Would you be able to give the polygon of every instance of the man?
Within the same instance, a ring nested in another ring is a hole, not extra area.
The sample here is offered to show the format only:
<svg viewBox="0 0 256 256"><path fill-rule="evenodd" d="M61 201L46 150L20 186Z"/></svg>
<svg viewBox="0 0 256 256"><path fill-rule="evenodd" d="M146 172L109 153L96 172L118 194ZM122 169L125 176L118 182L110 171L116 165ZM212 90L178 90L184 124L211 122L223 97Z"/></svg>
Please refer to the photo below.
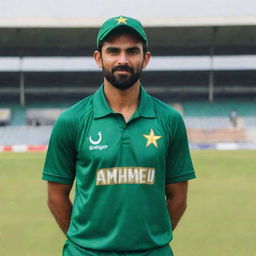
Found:
<svg viewBox="0 0 256 256"><path fill-rule="evenodd" d="M95 61L103 71L104 77L104 82L97 92L81 101L63 113L56 122L52 132L42 178L48 181L48 205L58 224L68 239L64 246L63 251L63 256L102 255L129 255L166 256L173 255L169 245L172 238L172 232L178 223L186 208L188 180L195 177L189 151L185 127L180 114L162 102L148 95L140 84L140 76L142 69L146 67L150 59L150 54L147 50L147 37L140 22L132 18L120 16L107 20L99 30L97 38L97 50L94 54ZM69 198L70 191L75 178L77 182L73 206Z"/></svg>

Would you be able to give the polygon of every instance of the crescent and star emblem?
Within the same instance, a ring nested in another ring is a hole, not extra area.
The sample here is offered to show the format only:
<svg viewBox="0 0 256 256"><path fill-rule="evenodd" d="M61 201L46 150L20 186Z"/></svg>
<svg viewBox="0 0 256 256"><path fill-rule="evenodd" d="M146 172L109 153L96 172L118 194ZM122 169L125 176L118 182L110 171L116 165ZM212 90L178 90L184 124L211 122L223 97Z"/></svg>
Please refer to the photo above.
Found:
<svg viewBox="0 0 256 256"><path fill-rule="evenodd" d="M90 143L94 145L96 145L100 143L102 139L102 135L101 132L98 132L98 137L100 138L96 141L94 141L90 135L89 139Z"/></svg>

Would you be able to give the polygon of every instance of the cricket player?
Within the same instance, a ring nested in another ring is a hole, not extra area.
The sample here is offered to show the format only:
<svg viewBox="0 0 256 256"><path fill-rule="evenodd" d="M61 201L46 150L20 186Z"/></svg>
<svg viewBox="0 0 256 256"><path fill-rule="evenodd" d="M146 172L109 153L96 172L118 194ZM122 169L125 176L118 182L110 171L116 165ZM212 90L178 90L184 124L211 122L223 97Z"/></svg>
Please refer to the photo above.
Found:
<svg viewBox="0 0 256 256"><path fill-rule="evenodd" d="M96 256L103 255L110 256L114 255L127 256L169 256L173 255L169 244L172 239L172 233L182 216L186 208L188 180L195 178L183 119L179 113L164 103L146 93L140 81L141 72L146 67L150 60L150 53L147 49L148 43L144 29L139 21L131 17L119 16L107 20L99 30L97 38L97 49L94 53L94 59L103 72L104 80L102 84L94 94L82 100L60 115L54 126L51 137L43 171L42 179L48 181L48 205L60 228L68 236L63 248L63 256ZM75 182L75 198L73 204L70 199L70 192Z"/></svg>

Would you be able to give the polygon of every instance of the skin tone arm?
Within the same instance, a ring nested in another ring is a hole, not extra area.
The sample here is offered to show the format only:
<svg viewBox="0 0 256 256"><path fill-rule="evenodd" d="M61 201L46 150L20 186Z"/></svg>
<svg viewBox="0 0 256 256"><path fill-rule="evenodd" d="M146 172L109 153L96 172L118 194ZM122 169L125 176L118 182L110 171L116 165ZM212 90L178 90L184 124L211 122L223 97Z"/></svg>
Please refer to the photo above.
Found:
<svg viewBox="0 0 256 256"><path fill-rule="evenodd" d="M173 231L176 227L181 218L185 211L187 206L187 198L188 182L186 181L184 182L177 183L171 184L167 184L166 187L166 193L167 201L166 201L169 214L171 219L172 225L172 229Z"/></svg>
<svg viewBox="0 0 256 256"><path fill-rule="evenodd" d="M70 195L70 191L72 187L71 185L62 184L53 182L48 182L48 206L55 219L62 231L66 234L69 226L70 225L70 221L72 209L72 204L69 195Z"/></svg>

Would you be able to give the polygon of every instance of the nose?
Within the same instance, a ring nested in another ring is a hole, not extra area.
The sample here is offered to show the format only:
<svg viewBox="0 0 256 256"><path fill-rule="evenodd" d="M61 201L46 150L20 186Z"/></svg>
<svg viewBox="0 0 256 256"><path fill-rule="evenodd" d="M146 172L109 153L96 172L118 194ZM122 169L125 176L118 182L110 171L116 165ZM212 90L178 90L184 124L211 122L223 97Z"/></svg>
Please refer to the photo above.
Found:
<svg viewBox="0 0 256 256"><path fill-rule="evenodd" d="M128 63L128 59L126 54L124 53L120 53L118 57L118 65L127 65Z"/></svg>

